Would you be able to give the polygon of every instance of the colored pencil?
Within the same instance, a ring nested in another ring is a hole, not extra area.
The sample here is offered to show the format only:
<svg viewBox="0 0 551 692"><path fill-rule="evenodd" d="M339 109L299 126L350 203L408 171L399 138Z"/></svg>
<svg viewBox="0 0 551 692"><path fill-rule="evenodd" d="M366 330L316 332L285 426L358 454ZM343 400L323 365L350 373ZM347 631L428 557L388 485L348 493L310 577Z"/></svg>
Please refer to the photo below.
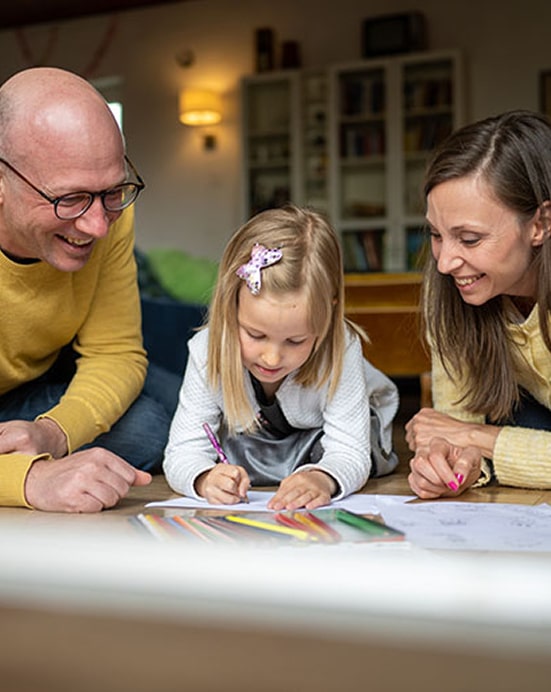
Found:
<svg viewBox="0 0 551 692"><path fill-rule="evenodd" d="M292 536L301 540L317 540L317 538L307 531L300 529L292 528L246 517L235 515L226 515L226 519L230 521L257 528L267 531Z"/></svg>
<svg viewBox="0 0 551 692"><path fill-rule="evenodd" d="M275 520L282 525L301 530L306 530L306 527L299 522L290 515L278 512L274 516Z"/></svg>
<svg viewBox="0 0 551 692"><path fill-rule="evenodd" d="M146 522L142 521L138 515L133 515L128 518L130 523L134 525L140 532L146 534L153 539L157 537L150 529Z"/></svg>
<svg viewBox="0 0 551 692"><path fill-rule="evenodd" d="M208 423L203 423L203 428L210 442L217 454L220 463L228 464L230 463L219 441ZM248 497L246 493L244 497L240 497L241 501L245 503L249 503Z"/></svg>
<svg viewBox="0 0 551 692"><path fill-rule="evenodd" d="M329 524L324 521L318 516L312 512L305 512L306 516L312 520L321 530L325 531L331 535L335 542L339 542L342 538L341 534L334 528Z"/></svg>
<svg viewBox="0 0 551 692"><path fill-rule="evenodd" d="M202 530L215 541L224 540L222 541L235 540L229 534L222 531L217 526L212 524L208 517L196 517L188 521L190 521L201 530Z"/></svg>
<svg viewBox="0 0 551 692"><path fill-rule="evenodd" d="M137 517L150 532L154 536L158 539L163 540L167 540L167 535L156 523L149 514L138 514Z"/></svg>
<svg viewBox="0 0 551 692"><path fill-rule="evenodd" d="M316 535L321 536L324 541L329 542L337 542L342 537L333 529L332 529L324 522L310 513L304 513L296 512L292 515L299 523L308 528Z"/></svg>
<svg viewBox="0 0 551 692"><path fill-rule="evenodd" d="M260 538L263 541L269 540L276 541L285 541L294 540L293 536L280 533L269 532L261 528L231 521L225 517L217 517L217 521L218 521L226 525L227 529L234 533L241 538L247 539L253 541Z"/></svg>
<svg viewBox="0 0 551 692"><path fill-rule="evenodd" d="M234 542L238 542L238 540L243 534L237 529L242 528L233 525L229 522L225 522L221 517L201 517L201 521L211 527L215 531L217 532L222 539Z"/></svg>
<svg viewBox="0 0 551 692"><path fill-rule="evenodd" d="M205 422L203 425L203 429L204 429L207 436L217 454L218 458L220 462L225 464L229 464L229 461L220 444L214 433L208 423Z"/></svg>
<svg viewBox="0 0 551 692"><path fill-rule="evenodd" d="M211 539L202 532L194 525L190 523L191 517L186 519L180 516L174 516L173 519L184 528L188 530L192 535L201 540L207 542L211 542Z"/></svg>
<svg viewBox="0 0 551 692"><path fill-rule="evenodd" d="M356 514L343 509L335 509L335 518L356 528L371 536L373 540L403 540L404 533L396 529L390 527L382 523L367 518L361 515Z"/></svg>
<svg viewBox="0 0 551 692"><path fill-rule="evenodd" d="M176 531L179 537L187 539L195 540L196 536L186 527L183 526L180 522L176 520L176 517L166 517L164 520L169 523L172 528Z"/></svg>

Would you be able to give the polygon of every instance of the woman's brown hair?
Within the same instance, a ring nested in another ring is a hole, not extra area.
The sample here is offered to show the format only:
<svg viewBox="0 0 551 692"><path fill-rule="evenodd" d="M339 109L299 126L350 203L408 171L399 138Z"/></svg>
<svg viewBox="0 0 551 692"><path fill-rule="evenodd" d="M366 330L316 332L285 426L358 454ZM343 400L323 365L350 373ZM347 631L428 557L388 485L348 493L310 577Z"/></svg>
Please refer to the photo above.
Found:
<svg viewBox="0 0 551 692"><path fill-rule="evenodd" d="M449 375L463 383L463 401L468 411L486 415L493 423L506 419L512 412L519 399L518 385L514 374L515 348L508 336L505 298L498 296L477 307L463 301L451 276L439 273L433 256L427 252L422 295L424 324L432 349L440 359ZM488 186L495 198L516 214L521 228L539 212L550 231L549 202L551 195L551 122L541 114L518 110L488 118L461 128L447 138L434 153L425 177L424 192L426 198L434 187L452 179L477 176ZM551 246L547 238L540 247L534 248L533 268L537 275L537 300L540 325L546 346L551 351L549 320L551 308Z"/></svg>

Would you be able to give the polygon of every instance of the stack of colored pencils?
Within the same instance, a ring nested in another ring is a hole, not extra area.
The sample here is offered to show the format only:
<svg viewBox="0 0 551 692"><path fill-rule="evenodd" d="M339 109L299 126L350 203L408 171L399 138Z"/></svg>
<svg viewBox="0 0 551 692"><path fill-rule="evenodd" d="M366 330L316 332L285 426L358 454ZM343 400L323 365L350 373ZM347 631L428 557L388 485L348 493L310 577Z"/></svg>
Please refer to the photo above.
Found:
<svg viewBox="0 0 551 692"><path fill-rule="evenodd" d="M299 511L268 514L246 512L213 516L162 516L150 513L135 515L129 518L133 524L158 540L165 541L177 539L185 539L210 543L216 542L263 541L277 542L282 540L305 544L314 543L336 543L342 540L362 541L393 540L403 540L404 534L377 521L340 509L317 512ZM338 531L331 523L340 525Z"/></svg>

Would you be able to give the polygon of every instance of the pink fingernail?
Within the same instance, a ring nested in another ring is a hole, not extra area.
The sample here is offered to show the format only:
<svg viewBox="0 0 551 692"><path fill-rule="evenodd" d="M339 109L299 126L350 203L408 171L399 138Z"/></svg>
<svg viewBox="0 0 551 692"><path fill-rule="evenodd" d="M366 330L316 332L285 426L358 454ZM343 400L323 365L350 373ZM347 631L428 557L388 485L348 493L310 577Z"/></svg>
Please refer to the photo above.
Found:
<svg viewBox="0 0 551 692"><path fill-rule="evenodd" d="M462 474L458 473L460 474L455 474L458 482L460 485L463 482L464 478L463 474Z"/></svg>
<svg viewBox="0 0 551 692"><path fill-rule="evenodd" d="M458 490L458 486L456 482L452 481L448 483L448 487L454 491L456 491Z"/></svg>

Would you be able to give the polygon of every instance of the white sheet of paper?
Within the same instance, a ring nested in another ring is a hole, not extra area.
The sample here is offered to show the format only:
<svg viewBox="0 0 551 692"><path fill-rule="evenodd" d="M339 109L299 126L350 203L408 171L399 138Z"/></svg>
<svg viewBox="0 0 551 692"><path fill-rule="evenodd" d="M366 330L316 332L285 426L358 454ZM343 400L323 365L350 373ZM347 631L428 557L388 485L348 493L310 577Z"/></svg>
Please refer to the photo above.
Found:
<svg viewBox="0 0 551 692"><path fill-rule="evenodd" d="M447 550L515 551L551 552L551 504L542 504L533 506L499 503L478 503L438 501L408 504L415 496L382 495L357 493L331 503L330 507L346 509L361 514L380 514L388 525L405 532L407 542L417 548ZM147 503L146 507L164 507L176 509L222 509L256 511L269 511L266 505L275 492L249 491L249 503L240 503L233 505L211 505L205 501L186 497L179 497L171 500Z"/></svg>
<svg viewBox="0 0 551 692"><path fill-rule="evenodd" d="M378 496L378 506L386 524L405 532L407 541L420 548L448 550L521 551L543 552L551 551L551 507L548 503L532 506L498 503L439 502L434 501L408 505L385 500L385 496Z"/></svg>
<svg viewBox="0 0 551 692"><path fill-rule="evenodd" d="M212 509L258 511L270 511L266 505L274 495L274 492L252 490L248 492L249 503L240 503L228 505L216 504L210 504L205 500L199 500L183 496L169 500L148 503L145 507L160 507L194 509ZM401 504L411 500L415 496L386 496L357 493L335 501L330 504L330 508L340 508L362 514L379 514L379 508L378 497L392 498L392 501Z"/></svg>

